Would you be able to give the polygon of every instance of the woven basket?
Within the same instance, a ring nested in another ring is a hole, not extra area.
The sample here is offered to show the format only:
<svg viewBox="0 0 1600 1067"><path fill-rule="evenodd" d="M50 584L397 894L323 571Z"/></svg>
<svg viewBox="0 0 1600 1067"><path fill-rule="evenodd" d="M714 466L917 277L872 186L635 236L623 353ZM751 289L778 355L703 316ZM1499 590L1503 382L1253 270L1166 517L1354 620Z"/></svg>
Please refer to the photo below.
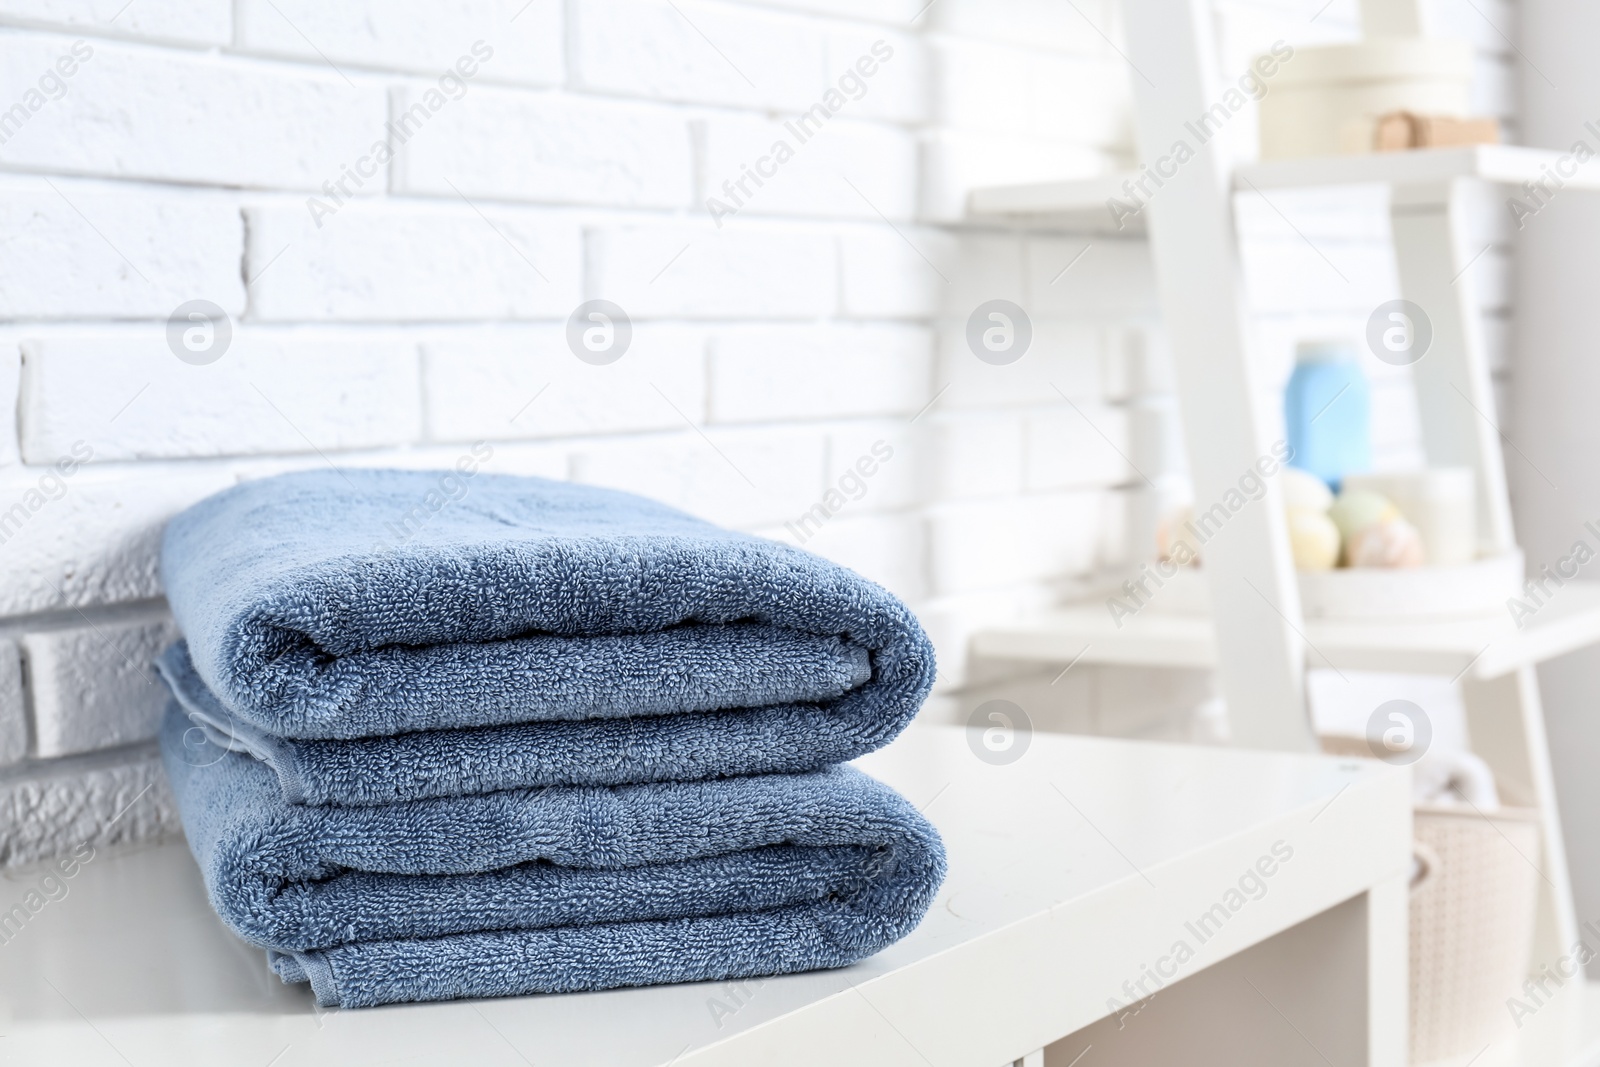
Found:
<svg viewBox="0 0 1600 1067"><path fill-rule="evenodd" d="M1411 1064L1424 1064L1478 1053L1485 1045L1512 1036L1515 1028L1505 1006L1507 998L1516 995L1527 971L1532 945L1539 876L1540 826L1536 810L1507 807L1481 814L1470 808L1418 806L1414 814L1415 849L1421 868L1414 881L1410 901L1410 1034Z"/></svg>
<svg viewBox="0 0 1600 1067"><path fill-rule="evenodd" d="M1410 1062L1414 1066L1461 1062L1516 1031L1505 1002L1519 992L1530 962L1538 893L1541 828L1536 808L1506 806L1484 814L1470 807L1417 805L1414 810L1414 853L1420 868L1413 880L1409 909ZM1323 736L1320 747L1329 754L1372 758L1364 737ZM1502 799L1520 799L1503 783L1499 783Z"/></svg>

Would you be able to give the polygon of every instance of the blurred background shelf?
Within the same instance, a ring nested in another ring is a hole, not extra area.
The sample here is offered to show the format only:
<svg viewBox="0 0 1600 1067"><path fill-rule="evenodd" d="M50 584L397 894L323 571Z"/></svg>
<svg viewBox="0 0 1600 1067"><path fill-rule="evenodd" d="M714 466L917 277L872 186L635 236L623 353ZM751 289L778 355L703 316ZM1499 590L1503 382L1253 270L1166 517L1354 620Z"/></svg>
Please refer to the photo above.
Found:
<svg viewBox="0 0 1600 1067"><path fill-rule="evenodd" d="M1305 619L1302 629L1307 643L1307 666L1446 675L1452 678L1493 679L1600 641L1600 582L1570 582L1519 629L1506 611L1476 617L1400 618L1389 620ZM1210 616L1163 611L1155 606L1115 621L1103 601L1084 601L978 631L971 640L974 653L1002 659L1065 664L1076 662L1182 668L1213 668L1217 663L1214 627Z"/></svg>
<svg viewBox="0 0 1600 1067"><path fill-rule="evenodd" d="M1137 172L1126 171L1089 179L1075 179L975 188L969 195L969 214L975 218L1048 217L1055 223L1086 231L1144 235L1145 229L1143 213L1127 217L1121 227L1107 206L1111 198L1128 198L1124 185L1138 178Z"/></svg>
<svg viewBox="0 0 1600 1067"><path fill-rule="evenodd" d="M1380 153L1266 161L1242 165L1235 170L1235 190L1298 188L1356 184L1425 185L1469 178L1504 184L1519 185L1554 174L1565 187L1577 189L1600 189L1600 161L1572 162L1573 176L1557 175L1556 166L1569 156L1555 151L1508 145L1481 145L1455 148L1428 148Z"/></svg>
<svg viewBox="0 0 1600 1067"><path fill-rule="evenodd" d="M1554 175L1563 188L1600 190L1600 159L1581 164L1560 152L1509 145L1485 145L1266 161L1241 165L1234 170L1234 192L1372 184L1399 186L1431 185L1466 178L1518 186ZM985 187L971 191L968 210L974 217L1048 217L1055 223L1085 230L1135 236L1145 234L1144 212L1124 216L1120 223L1109 202L1118 198L1130 207L1147 198L1132 189L1142 172L1125 171L1099 177ZM1564 162L1573 175L1564 177L1558 169Z"/></svg>
<svg viewBox="0 0 1600 1067"><path fill-rule="evenodd" d="M1572 952L1581 935L1572 896L1535 665L1600 641L1600 582L1568 582L1519 626L1503 603L1523 581L1499 430L1491 417L1496 401L1472 264L1484 253L1468 225L1476 182L1499 183L1541 204L1556 190L1600 190L1600 160L1581 163L1570 153L1496 144L1345 155L1296 155L1248 163L1233 159L1227 138L1195 137L1194 116L1208 113L1219 78L1210 11L1203 4L1132 0L1124 7L1129 63L1164 75L1160 83L1134 79L1138 155L1150 165L1100 177L980 187L968 194L972 218L1018 226L1049 226L1148 241L1172 362L1196 511L1225 496L1272 446L1259 409L1258 326L1241 267L1235 205L1241 193L1272 201L1277 190L1386 185L1399 293L1430 330L1430 345L1407 363L1417 398L1426 467L1470 467L1477 505L1476 540L1480 555L1517 561L1502 593L1420 616L1384 613L1416 606L1398 574L1386 585L1362 584L1353 597L1318 599L1316 582L1297 575L1279 502L1270 487L1267 507L1239 511L1224 536L1206 542L1203 600L1162 588L1138 614L1112 613L1102 595L983 628L970 641L975 655L1068 668L1074 663L1215 670L1233 744L1287 750L1316 748L1306 677L1308 667L1443 676L1459 686L1470 745L1499 781L1528 798L1541 817L1541 876L1530 975ZM1480 1053L1478 1065L1600 1063L1600 996L1579 984L1526 1022L1516 1041ZM1360 7L1367 37L1421 37L1426 20L1419 3L1366 0ZM1174 167L1174 144L1193 153Z"/></svg>

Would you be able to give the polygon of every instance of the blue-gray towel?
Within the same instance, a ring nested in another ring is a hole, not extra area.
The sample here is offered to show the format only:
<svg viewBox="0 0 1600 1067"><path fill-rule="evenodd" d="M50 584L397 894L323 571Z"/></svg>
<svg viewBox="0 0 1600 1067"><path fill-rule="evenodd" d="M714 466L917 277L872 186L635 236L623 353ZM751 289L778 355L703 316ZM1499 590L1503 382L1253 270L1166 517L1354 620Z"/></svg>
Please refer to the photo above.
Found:
<svg viewBox="0 0 1600 1067"><path fill-rule="evenodd" d="M875 734L864 737L838 722L828 704L811 703L624 719L604 718L423 731L374 738L311 740L278 737L232 715L198 678L181 641L157 658L157 668L209 744L252 754L274 769L286 801L313 804L368 804L550 785L607 785L768 773L796 773L852 758L875 744Z"/></svg>
<svg viewBox="0 0 1600 1067"><path fill-rule="evenodd" d="M913 717L934 679L932 647L910 611L883 588L818 556L777 542L723 529L631 494L534 478L483 474L455 478L448 493L438 472L347 470L298 472L245 483L201 501L169 522L162 547L162 579L195 673L234 720L272 737L317 740L369 738L421 731L613 718L634 723L652 717L758 709L772 712L745 732L766 733L775 748L812 750L811 768L854 757L886 743ZM797 769L759 753L757 765ZM701 765L712 774L727 768L714 759ZM826 714L795 713L797 704L822 709Z"/></svg>
<svg viewBox="0 0 1600 1067"><path fill-rule="evenodd" d="M162 727L162 751L189 840L217 914L244 939L270 950L280 977L310 982L320 1004L353 1007L402 1001L574 991L666 982L730 979L845 965L873 953L909 932L923 917L945 873L945 859L937 834L915 809L893 791L851 768L691 782L521 790L363 806L311 806L286 803L270 769L258 760L208 744L174 702Z"/></svg>

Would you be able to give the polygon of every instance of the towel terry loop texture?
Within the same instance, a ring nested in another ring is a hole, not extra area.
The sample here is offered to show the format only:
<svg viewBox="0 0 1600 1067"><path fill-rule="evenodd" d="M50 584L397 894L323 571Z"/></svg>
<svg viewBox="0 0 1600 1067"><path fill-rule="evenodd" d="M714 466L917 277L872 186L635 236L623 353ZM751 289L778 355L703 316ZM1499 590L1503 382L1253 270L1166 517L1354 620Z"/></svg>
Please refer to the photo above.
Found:
<svg viewBox="0 0 1600 1067"><path fill-rule="evenodd" d="M243 484L199 503L168 524L161 563L168 599L185 637L157 663L175 696L161 742L189 840L218 913L242 937L265 948L285 981L309 981L321 1003L351 1005L745 977L848 964L904 936L923 916L944 874L944 854L934 829L893 791L841 763L888 743L912 718L933 680L933 652L913 615L884 589L809 552L716 527L638 496L544 480L477 474L419 523L401 521L434 491L438 476L414 471L302 472Z"/></svg>

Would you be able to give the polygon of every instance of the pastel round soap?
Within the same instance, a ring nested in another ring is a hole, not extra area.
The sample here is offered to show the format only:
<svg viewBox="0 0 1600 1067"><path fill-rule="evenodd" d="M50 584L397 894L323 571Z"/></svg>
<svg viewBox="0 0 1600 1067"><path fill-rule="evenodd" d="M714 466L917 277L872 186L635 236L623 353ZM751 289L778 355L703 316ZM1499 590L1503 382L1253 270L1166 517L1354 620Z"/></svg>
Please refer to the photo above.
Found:
<svg viewBox="0 0 1600 1067"><path fill-rule="evenodd" d="M1356 532L1346 544L1346 558L1350 567L1406 568L1421 566L1426 562L1426 553L1421 535L1417 528L1401 517L1394 516L1367 525Z"/></svg>
<svg viewBox="0 0 1600 1067"><path fill-rule="evenodd" d="M1347 544L1355 533L1368 526L1387 519L1400 517L1399 512L1386 497L1368 490L1353 490L1339 494L1327 512Z"/></svg>
<svg viewBox="0 0 1600 1067"><path fill-rule="evenodd" d="M1324 512L1316 508L1290 507L1286 512L1292 554L1297 570L1320 571L1332 569L1337 562L1341 543L1338 528Z"/></svg>
<svg viewBox="0 0 1600 1067"><path fill-rule="evenodd" d="M1326 513L1333 501L1333 495L1322 479L1302 469L1286 466L1282 471L1282 487L1285 507L1289 509L1304 509Z"/></svg>

